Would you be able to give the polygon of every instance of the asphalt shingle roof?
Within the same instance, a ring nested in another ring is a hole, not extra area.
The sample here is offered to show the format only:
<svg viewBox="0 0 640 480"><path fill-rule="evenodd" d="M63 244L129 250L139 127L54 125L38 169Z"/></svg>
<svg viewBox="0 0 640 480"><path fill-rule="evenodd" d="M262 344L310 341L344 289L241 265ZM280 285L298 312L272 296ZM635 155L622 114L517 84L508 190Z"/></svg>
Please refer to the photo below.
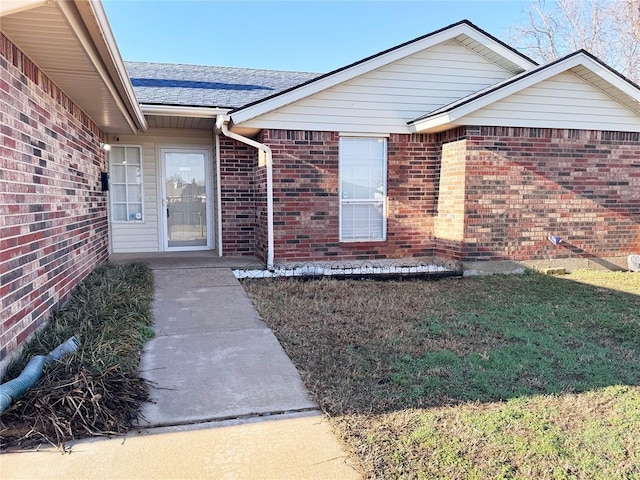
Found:
<svg viewBox="0 0 640 480"><path fill-rule="evenodd" d="M223 107L236 108L277 93L305 82L320 75L319 73L282 71L229 67L143 62L125 62L136 95L140 103L170 105Z"/></svg>

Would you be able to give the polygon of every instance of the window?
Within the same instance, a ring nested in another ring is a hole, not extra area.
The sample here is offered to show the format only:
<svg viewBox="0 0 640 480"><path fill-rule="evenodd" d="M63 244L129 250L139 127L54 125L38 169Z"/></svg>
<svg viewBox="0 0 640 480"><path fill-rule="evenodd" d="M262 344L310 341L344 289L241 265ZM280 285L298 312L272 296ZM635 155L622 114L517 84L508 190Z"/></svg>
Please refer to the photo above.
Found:
<svg viewBox="0 0 640 480"><path fill-rule="evenodd" d="M345 242L352 241L381 241L386 239L386 165L387 143L385 138L355 137L341 137L339 149L340 203L340 240Z"/></svg>
<svg viewBox="0 0 640 480"><path fill-rule="evenodd" d="M110 169L110 181L111 217L113 222L143 222L142 166L141 161L141 148L136 146L113 146L109 153Z"/></svg>

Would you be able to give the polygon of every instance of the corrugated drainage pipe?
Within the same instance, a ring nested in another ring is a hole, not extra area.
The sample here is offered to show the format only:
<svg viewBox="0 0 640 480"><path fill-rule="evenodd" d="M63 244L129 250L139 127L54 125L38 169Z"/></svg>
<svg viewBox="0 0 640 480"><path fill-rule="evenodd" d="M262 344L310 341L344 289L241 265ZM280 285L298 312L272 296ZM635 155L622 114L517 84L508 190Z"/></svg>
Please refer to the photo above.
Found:
<svg viewBox="0 0 640 480"><path fill-rule="evenodd" d="M68 339L57 347L46 356L40 355L36 356L31 359L18 377L5 383L0 385L0 414L17 399L21 397L27 390L35 385L41 377L45 366L48 366L60 360L64 355L74 352L78 347L80 343L74 335Z"/></svg>

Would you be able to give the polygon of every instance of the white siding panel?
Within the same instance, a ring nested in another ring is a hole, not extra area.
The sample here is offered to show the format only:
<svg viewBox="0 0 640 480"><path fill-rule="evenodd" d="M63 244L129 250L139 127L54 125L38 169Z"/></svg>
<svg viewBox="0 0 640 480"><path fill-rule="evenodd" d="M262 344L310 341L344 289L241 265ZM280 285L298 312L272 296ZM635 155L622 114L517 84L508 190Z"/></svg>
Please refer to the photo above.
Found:
<svg viewBox="0 0 640 480"><path fill-rule="evenodd" d="M113 145L142 145L144 212L144 221L139 223L110 223L113 253L162 252L162 240L159 219L161 176L159 156L161 148L177 148L181 147L204 148L211 150L211 158L214 158L212 132L208 130L150 129L145 133L133 136L121 135L112 135L108 141Z"/></svg>
<svg viewBox="0 0 640 480"><path fill-rule="evenodd" d="M248 128L263 128L386 133L409 133L407 122L460 98L510 77L511 73L495 64L454 40L450 40L395 62L339 85L239 125Z"/></svg>
<svg viewBox="0 0 640 480"><path fill-rule="evenodd" d="M547 128L563 128L597 130L640 131L640 118L633 112L603 92L573 73L565 72L487 106L454 122L459 125L504 125L522 127Z"/></svg>
<svg viewBox="0 0 640 480"><path fill-rule="evenodd" d="M112 226L120 228L113 228L112 238L113 246L113 252L116 253L154 252L158 251L157 233L146 231L135 225L115 224Z"/></svg>

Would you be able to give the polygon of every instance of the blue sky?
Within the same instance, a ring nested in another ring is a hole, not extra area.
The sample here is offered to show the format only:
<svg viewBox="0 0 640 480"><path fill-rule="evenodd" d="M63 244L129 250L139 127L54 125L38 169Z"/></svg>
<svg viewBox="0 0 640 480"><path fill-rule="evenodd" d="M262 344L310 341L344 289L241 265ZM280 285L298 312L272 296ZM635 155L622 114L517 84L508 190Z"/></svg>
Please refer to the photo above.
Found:
<svg viewBox="0 0 640 480"><path fill-rule="evenodd" d="M362 0L340 1L150 1L102 0L122 56L126 60L215 65L318 72L327 72L466 18L503 41L507 41L509 27L525 17L526 1L454 1L433 1L425 0L403 1L368 1Z"/></svg>

